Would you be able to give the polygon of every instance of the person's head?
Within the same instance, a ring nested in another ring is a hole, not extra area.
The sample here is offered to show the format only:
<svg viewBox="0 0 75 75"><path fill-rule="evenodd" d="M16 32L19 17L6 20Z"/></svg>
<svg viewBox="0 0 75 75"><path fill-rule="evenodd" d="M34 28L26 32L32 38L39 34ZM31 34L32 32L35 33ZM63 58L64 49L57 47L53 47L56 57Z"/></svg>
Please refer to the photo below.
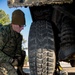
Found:
<svg viewBox="0 0 75 75"><path fill-rule="evenodd" d="M25 24L25 14L19 9L15 10L12 14L12 21L11 22L13 30L14 30L19 33L20 33L20 31L24 28Z"/></svg>

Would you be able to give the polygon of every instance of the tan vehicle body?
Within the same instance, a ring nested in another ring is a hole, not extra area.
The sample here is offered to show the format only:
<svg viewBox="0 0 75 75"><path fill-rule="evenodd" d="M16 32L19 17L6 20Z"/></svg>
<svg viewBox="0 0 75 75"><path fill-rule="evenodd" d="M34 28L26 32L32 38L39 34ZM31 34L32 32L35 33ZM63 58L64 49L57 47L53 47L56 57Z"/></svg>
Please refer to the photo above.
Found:
<svg viewBox="0 0 75 75"><path fill-rule="evenodd" d="M59 4L68 3L72 3L74 1L72 0L22 0L22 3L21 1L20 3L21 0L8 0L8 5L9 7L13 7L26 6L38 6L48 4Z"/></svg>

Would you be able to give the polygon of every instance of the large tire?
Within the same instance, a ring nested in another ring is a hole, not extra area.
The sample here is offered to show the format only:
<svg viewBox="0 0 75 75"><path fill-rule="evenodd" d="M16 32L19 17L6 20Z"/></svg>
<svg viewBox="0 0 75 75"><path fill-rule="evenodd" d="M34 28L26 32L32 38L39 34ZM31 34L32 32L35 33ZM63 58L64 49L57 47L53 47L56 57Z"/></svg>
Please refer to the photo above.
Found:
<svg viewBox="0 0 75 75"><path fill-rule="evenodd" d="M46 21L35 21L37 22L33 22L31 26L29 34L28 47L29 58L30 70L31 75L53 75L53 74L55 70L56 57L55 56L55 47L54 36L52 28L51 23L50 23Z"/></svg>
<svg viewBox="0 0 75 75"><path fill-rule="evenodd" d="M61 27L61 32L60 39L61 41L60 46L60 50L59 54L60 60L70 60L73 58L70 59L70 56L75 53L75 22L70 19L71 18L65 17L64 16Z"/></svg>

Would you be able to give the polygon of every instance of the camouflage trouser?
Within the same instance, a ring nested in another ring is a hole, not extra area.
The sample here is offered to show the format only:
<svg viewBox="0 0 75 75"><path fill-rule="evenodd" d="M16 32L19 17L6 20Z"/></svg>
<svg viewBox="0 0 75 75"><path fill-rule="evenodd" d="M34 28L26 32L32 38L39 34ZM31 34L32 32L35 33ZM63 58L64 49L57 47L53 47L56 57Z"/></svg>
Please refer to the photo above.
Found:
<svg viewBox="0 0 75 75"><path fill-rule="evenodd" d="M12 59L1 51L0 52L0 75L18 75L14 67L10 64L10 59Z"/></svg>
<svg viewBox="0 0 75 75"><path fill-rule="evenodd" d="M14 67L9 63L0 63L0 75L18 75Z"/></svg>

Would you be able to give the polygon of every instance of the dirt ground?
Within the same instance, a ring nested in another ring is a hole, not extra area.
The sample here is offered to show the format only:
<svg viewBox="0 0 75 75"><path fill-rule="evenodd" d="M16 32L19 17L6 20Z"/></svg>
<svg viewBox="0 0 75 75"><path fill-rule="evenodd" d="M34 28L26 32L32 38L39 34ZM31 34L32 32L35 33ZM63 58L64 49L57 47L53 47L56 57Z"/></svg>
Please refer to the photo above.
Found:
<svg viewBox="0 0 75 75"><path fill-rule="evenodd" d="M75 71L74 73L75 69L75 68L69 68L69 70L66 68L68 71L68 75L75 75ZM23 68L24 72L26 72L30 74L30 72L29 68L24 68L24 70Z"/></svg>
<svg viewBox="0 0 75 75"><path fill-rule="evenodd" d="M71 65L70 64L65 62L61 62L61 66L62 66L64 70L68 72L68 75L75 75L75 67L71 67ZM29 73L30 75L30 71L29 67L25 67L24 66L23 71Z"/></svg>

